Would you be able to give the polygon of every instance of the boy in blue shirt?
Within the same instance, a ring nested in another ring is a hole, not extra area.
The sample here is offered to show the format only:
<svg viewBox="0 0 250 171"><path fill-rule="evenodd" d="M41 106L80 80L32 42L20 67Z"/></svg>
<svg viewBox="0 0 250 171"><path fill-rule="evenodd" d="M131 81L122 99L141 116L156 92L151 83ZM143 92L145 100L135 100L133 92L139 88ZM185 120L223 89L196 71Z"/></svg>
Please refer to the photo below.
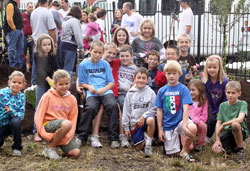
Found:
<svg viewBox="0 0 250 171"><path fill-rule="evenodd" d="M106 111L109 117L108 134L109 141L111 142L111 148L118 148L119 146L118 140L119 140L118 136L119 132L119 113L117 105L117 101L111 89L114 85L114 81L111 69L109 63L101 58L104 52L104 45L101 41L97 40L92 42L90 49L91 58L84 61L80 63L78 70L78 80L80 87L87 89L86 105L85 106L81 117L79 123L78 130L79 134L78 135L78 140L79 144L84 144L87 140L88 136L93 120L97 114L99 110L101 104L103 104Z"/></svg>
<svg viewBox="0 0 250 171"><path fill-rule="evenodd" d="M183 134L185 137L184 145L179 155L189 162L193 162L195 161L192 156L188 154L190 145L193 141L195 137L197 131L197 127L192 121L188 119L189 115L188 112L190 103L192 105L192 98L189 91L187 87L177 81L182 74L182 73L180 64L176 61L169 60L164 68L164 72L167 79L168 84L162 87L158 92L156 100L157 114L158 133L159 139L164 142L164 150L166 154L171 156L180 151L180 147L179 134Z"/></svg>

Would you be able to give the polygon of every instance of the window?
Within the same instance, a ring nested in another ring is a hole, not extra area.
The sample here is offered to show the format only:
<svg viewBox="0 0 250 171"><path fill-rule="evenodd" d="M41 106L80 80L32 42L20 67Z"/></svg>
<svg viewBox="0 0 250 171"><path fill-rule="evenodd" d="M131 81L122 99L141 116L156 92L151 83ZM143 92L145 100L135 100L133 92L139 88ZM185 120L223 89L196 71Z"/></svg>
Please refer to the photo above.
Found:
<svg viewBox="0 0 250 171"><path fill-rule="evenodd" d="M127 2L131 2L133 4L133 8L136 9L135 6L135 0L119 0L118 3L118 8L121 9L122 9L123 3Z"/></svg>
<svg viewBox="0 0 250 171"><path fill-rule="evenodd" d="M157 0L140 0L139 5L139 13L142 15L154 15L156 14L157 4Z"/></svg>
<svg viewBox="0 0 250 171"><path fill-rule="evenodd" d="M163 15L169 15L173 12L176 14L178 14L180 10L178 9L180 9L179 4L179 2L175 0L162 0L161 9Z"/></svg>
<svg viewBox="0 0 250 171"><path fill-rule="evenodd" d="M190 0L189 3L190 6L192 10L194 15L195 15L202 14L200 15L204 14L204 12L205 0ZM200 3L202 4L199 4ZM200 6L202 7L199 7Z"/></svg>

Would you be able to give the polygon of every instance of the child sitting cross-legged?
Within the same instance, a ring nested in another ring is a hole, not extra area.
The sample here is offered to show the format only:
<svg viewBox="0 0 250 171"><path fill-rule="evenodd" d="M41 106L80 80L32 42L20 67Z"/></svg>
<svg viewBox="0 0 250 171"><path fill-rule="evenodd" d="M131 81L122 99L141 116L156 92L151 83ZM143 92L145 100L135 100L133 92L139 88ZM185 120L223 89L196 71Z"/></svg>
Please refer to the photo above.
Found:
<svg viewBox="0 0 250 171"><path fill-rule="evenodd" d="M228 152L233 151L237 152L237 162L241 163L245 161L245 155L243 147L243 142L248 136L249 132L246 124L247 110L247 103L244 101L238 99L241 94L241 86L239 82L235 81L229 81L226 86L226 94L228 101L221 103L218 114L217 118L216 129L216 140L212 147L212 151L216 153L221 153L225 151Z"/></svg>
<svg viewBox="0 0 250 171"><path fill-rule="evenodd" d="M56 147L59 146L66 155L76 157L80 156L80 147L74 137L76 127L76 123L78 114L77 102L74 96L68 91L70 87L70 76L67 71L63 70L57 70L53 76L54 85L54 89L48 90L42 97L39 103L35 116L35 120L37 131L42 138L49 142L48 146L43 149L43 154L50 159L56 160L61 158L56 151Z"/></svg>
<svg viewBox="0 0 250 171"><path fill-rule="evenodd" d="M152 153L152 141L155 129L155 117L156 113L155 102L156 96L154 92L150 87L146 85L149 79L149 74L146 68L141 67L137 69L134 78L135 85L128 90L124 103L122 119L122 124L125 131L126 136L129 137L131 136L136 149L137 150L142 150L145 145L145 154L148 158ZM145 141L144 138L144 131L147 131L147 135L145 135Z"/></svg>
<svg viewBox="0 0 250 171"><path fill-rule="evenodd" d="M187 87L177 81L182 74L182 73L180 64L176 61L171 61L170 59L167 63L164 68L164 72L168 82L168 84L161 88L158 92L155 104L157 108L157 118L158 132L159 140L164 141L164 149L166 154L172 156L179 151L181 157L182 157L189 162L195 162L194 158L189 154L189 147L194 140L197 131L197 127L189 117L188 113L189 107L192 103L192 98L189 91ZM180 147L179 134L185 135L185 141L183 146L181 152L180 151Z"/></svg>

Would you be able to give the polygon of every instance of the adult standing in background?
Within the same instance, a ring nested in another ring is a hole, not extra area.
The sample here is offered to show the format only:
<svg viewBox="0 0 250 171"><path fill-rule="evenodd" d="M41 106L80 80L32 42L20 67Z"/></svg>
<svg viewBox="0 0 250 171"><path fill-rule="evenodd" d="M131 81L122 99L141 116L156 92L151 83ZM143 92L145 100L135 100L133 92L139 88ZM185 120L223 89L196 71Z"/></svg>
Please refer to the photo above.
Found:
<svg viewBox="0 0 250 171"><path fill-rule="evenodd" d="M54 21L52 13L47 9L48 5L48 0L38 0L39 3L39 7L34 10L31 14L30 21L32 29L32 37L35 44L38 38L41 34L49 34L52 38L56 47L57 47L56 30L56 25ZM36 84L35 80L36 74L36 67L33 59L32 69L32 73L31 84L34 85Z"/></svg>
<svg viewBox="0 0 250 171"><path fill-rule="evenodd" d="M143 19L143 17L139 14L133 11L133 6L131 2L125 2L122 9L125 14L122 18L121 27L125 27L129 34L130 43L132 43L135 38L139 37L139 33L140 25Z"/></svg>
<svg viewBox="0 0 250 171"><path fill-rule="evenodd" d="M60 13L63 17L63 19L66 17L70 10L68 3L68 0L61 0L61 9L59 11Z"/></svg>
<svg viewBox="0 0 250 171"><path fill-rule="evenodd" d="M189 5L188 2L188 0L179 0L180 5L183 9L182 13L180 14L179 18L174 16L175 19L178 20L179 24L179 32L178 36L182 35L183 34L187 34L191 37L190 38L192 42L194 39L194 30L193 26L194 20L194 16L192 10Z"/></svg>
<svg viewBox="0 0 250 171"><path fill-rule="evenodd" d="M23 31L22 33L23 24L22 15L19 9L18 9L16 0L9 0L6 7L4 21L4 27L3 27L6 38L8 45L8 56L10 67L14 69L24 69L25 61L22 55L23 53Z"/></svg>
<svg viewBox="0 0 250 171"><path fill-rule="evenodd" d="M121 22L123 14L123 13L122 9L116 9L115 14L115 18L112 23L110 33L113 35L116 29L120 27L121 26Z"/></svg>
<svg viewBox="0 0 250 171"><path fill-rule="evenodd" d="M26 11L22 13L23 22L24 26L23 30L24 38L24 54L26 57L28 48L29 50L29 61L32 66L33 56L34 42L32 38L32 29L30 23L30 17L31 13L33 10L33 4L32 2L28 2L26 7Z"/></svg>

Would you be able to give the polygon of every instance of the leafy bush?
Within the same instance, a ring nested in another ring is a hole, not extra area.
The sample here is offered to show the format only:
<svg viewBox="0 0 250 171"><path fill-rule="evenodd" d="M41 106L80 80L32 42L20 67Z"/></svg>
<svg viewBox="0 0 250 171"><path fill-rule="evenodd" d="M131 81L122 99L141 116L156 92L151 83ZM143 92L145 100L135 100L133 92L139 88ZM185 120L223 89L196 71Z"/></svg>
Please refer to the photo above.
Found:
<svg viewBox="0 0 250 171"><path fill-rule="evenodd" d="M24 93L26 98L26 102L30 104L35 108L36 102L36 86L30 86L32 87L28 87L28 88L24 90Z"/></svg>

